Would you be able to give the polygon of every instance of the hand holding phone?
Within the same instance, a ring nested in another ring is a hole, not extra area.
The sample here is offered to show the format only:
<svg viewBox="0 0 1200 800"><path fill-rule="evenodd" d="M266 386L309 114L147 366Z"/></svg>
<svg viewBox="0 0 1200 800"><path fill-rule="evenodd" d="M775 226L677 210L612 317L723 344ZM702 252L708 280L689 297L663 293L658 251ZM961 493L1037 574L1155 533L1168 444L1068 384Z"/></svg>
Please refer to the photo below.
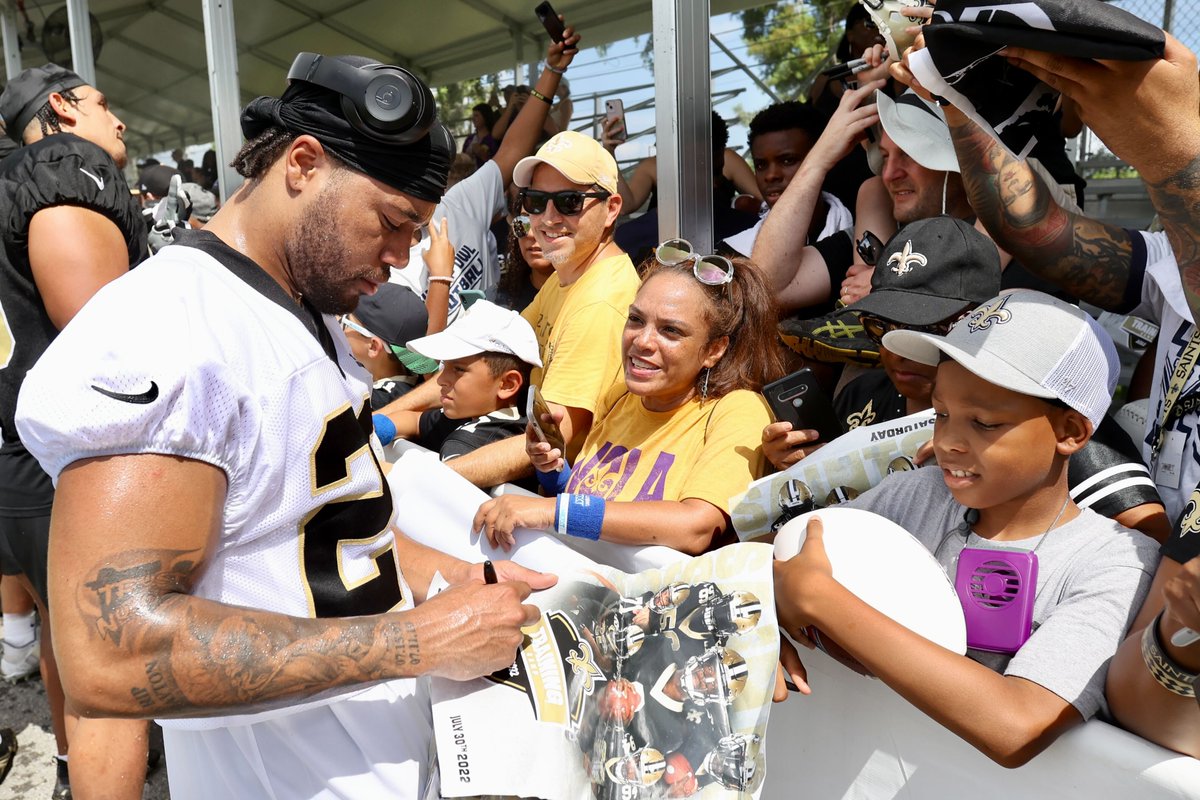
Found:
<svg viewBox="0 0 1200 800"><path fill-rule="evenodd" d="M777 421L786 421L792 424L793 430L812 429L818 431L820 442L829 442L841 435L844 431L835 411L832 402L822 389L811 369L805 368L765 386L762 391Z"/></svg>
<svg viewBox="0 0 1200 800"><path fill-rule="evenodd" d="M551 449L558 449L565 456L565 439L554 418L550 408L536 385L531 385L529 390L526 414L529 423L539 440L550 445Z"/></svg>
<svg viewBox="0 0 1200 800"><path fill-rule="evenodd" d="M557 43L563 43L565 36L565 26L557 13L549 2L542 2L535 7L534 12L537 17L553 41Z"/></svg>
<svg viewBox="0 0 1200 800"><path fill-rule="evenodd" d="M628 138L622 99L606 100L605 105L606 109L605 120L605 136L617 142L624 142Z"/></svg>

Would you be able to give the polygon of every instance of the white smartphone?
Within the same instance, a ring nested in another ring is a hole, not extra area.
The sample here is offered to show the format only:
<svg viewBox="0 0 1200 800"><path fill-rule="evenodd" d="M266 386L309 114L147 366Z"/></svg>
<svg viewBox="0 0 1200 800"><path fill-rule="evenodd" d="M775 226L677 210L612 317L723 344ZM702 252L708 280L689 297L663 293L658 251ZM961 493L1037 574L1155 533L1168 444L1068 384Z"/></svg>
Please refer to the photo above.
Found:
<svg viewBox="0 0 1200 800"><path fill-rule="evenodd" d="M610 99L605 102L607 120L619 119L621 123L621 131L616 138L623 141L627 138L628 130L626 126L623 102L621 99Z"/></svg>

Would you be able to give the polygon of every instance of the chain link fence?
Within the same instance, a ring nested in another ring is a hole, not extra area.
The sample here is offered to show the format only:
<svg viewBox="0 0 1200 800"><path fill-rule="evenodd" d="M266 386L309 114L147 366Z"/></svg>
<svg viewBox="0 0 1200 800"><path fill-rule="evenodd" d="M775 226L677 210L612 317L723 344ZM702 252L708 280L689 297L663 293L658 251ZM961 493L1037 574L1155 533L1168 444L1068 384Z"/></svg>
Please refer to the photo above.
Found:
<svg viewBox="0 0 1200 800"><path fill-rule="evenodd" d="M1146 21L1159 26L1168 31L1195 52L1200 45L1200 17L1197 13L1200 9L1200 4L1195 0L1117 0L1114 5Z"/></svg>
<svg viewBox="0 0 1200 800"><path fill-rule="evenodd" d="M1145 189L1135 170L1114 157L1098 138L1086 130L1074 141L1077 172L1088 181L1085 208L1087 213L1113 223L1131 227L1143 227L1151 223L1154 213ZM1144 20L1167 30L1194 52L1200 53L1200 0L1116 0L1112 4Z"/></svg>

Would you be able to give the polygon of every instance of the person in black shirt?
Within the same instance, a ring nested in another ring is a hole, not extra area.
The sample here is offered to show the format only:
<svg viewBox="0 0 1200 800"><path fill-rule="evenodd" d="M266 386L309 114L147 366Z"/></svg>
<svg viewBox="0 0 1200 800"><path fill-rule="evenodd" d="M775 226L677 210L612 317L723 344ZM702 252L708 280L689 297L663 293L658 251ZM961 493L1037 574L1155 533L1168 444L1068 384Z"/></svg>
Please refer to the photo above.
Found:
<svg viewBox="0 0 1200 800"><path fill-rule="evenodd" d="M99 289L147 256L147 229L121 170L125 164L124 124L110 111L105 95L70 71L52 63L24 70L7 84L0 98L0 113L9 137L24 145L0 162L0 221L4 244L0 267L0 545L19 566L35 598L44 624L42 661L60 760L55 798L71 796L64 757L67 747L63 694L54 665L47 607L47 560L50 512L55 493L50 479L20 441L13 420L23 378L58 333ZM146 722L80 718L72 736L79 741L97 742L97 748L71 747L71 770L77 782L108 798L140 797L146 763Z"/></svg>

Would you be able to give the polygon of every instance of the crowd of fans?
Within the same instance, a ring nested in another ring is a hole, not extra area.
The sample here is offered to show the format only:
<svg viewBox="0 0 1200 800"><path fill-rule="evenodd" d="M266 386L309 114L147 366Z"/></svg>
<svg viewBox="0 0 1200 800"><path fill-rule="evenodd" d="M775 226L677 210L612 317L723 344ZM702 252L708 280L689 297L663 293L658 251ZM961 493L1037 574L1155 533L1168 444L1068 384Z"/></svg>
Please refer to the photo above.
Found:
<svg viewBox="0 0 1200 800"><path fill-rule="evenodd" d="M701 554L735 541L729 501L770 471L795 468L831 439L773 418L762 388L801 368L817 375L844 431L933 409L934 440L917 462L848 502L892 519L917 535L949 573L972 550L1018 551L1040 561L1029 635L959 657L870 609L834 580L816 522L800 555L775 567L779 626L800 641L814 626L913 704L1000 764L1017 767L1096 714L1176 751L1200 758L1200 598L1200 335L1193 321L1200 308L1200 88L1194 55L1167 33L1163 58L1132 62L1089 61L1009 48L1007 57L1063 94L1057 126L1028 159L1018 159L954 105L930 94L909 70L929 8L912 10L914 49L888 57L870 16L853 5L837 56L865 68L815 85L810 98L769 105L749 122L749 166L713 117L714 254L659 236L653 158L622 174L612 154L625 132L608 118L600 142L577 130L565 75L581 40L572 28L548 48L537 82L475 106L461 144L431 119L400 135L346 114L338 92L314 78L247 107L237 168L247 181L219 211L214 161L141 164L135 195L124 181L124 127L99 90L56 64L23 71L0 95L0 114L18 149L0 163L6 256L0 266L0 525L5 680L42 673L60 754L57 796L138 797L146 763L146 717L224 717L233 727L183 725L167 735L173 795L210 795L198 779L220 761L241 797L281 780L253 766L253 749L286 746L298 763L313 756L288 739L295 726L337 727L337 704L297 710L289 723L259 711L301 703L330 687L365 684L383 710L422 702L380 681L432 672L467 679L510 663L529 593L554 579L498 561L501 580L386 531L393 509L377 455L395 439L410 439L482 489L515 483L531 491L501 494L480 506L472 523L493 545L512 549L526 529ZM1145 179L1164 231L1126 231L1089 216L1062 142L1082 120ZM1152 376L1120 401L1142 403L1145 427L1131 432L1112 417L1119 367L1115 344L1079 302L1154 322L1161 335L1140 357ZM347 594L340 549L316 544L330 524L354 530L370 575ZM410 769L381 743L355 749L365 774L417 788ZM780 671L809 692L799 655L783 642ZM246 677L229 690L203 678L207 669ZM425 600L435 569L457 587ZM297 767L317 797L329 776ZM527 418L530 393L545 398L540 418ZM372 62L344 57L333 68L354 72Z"/></svg>

